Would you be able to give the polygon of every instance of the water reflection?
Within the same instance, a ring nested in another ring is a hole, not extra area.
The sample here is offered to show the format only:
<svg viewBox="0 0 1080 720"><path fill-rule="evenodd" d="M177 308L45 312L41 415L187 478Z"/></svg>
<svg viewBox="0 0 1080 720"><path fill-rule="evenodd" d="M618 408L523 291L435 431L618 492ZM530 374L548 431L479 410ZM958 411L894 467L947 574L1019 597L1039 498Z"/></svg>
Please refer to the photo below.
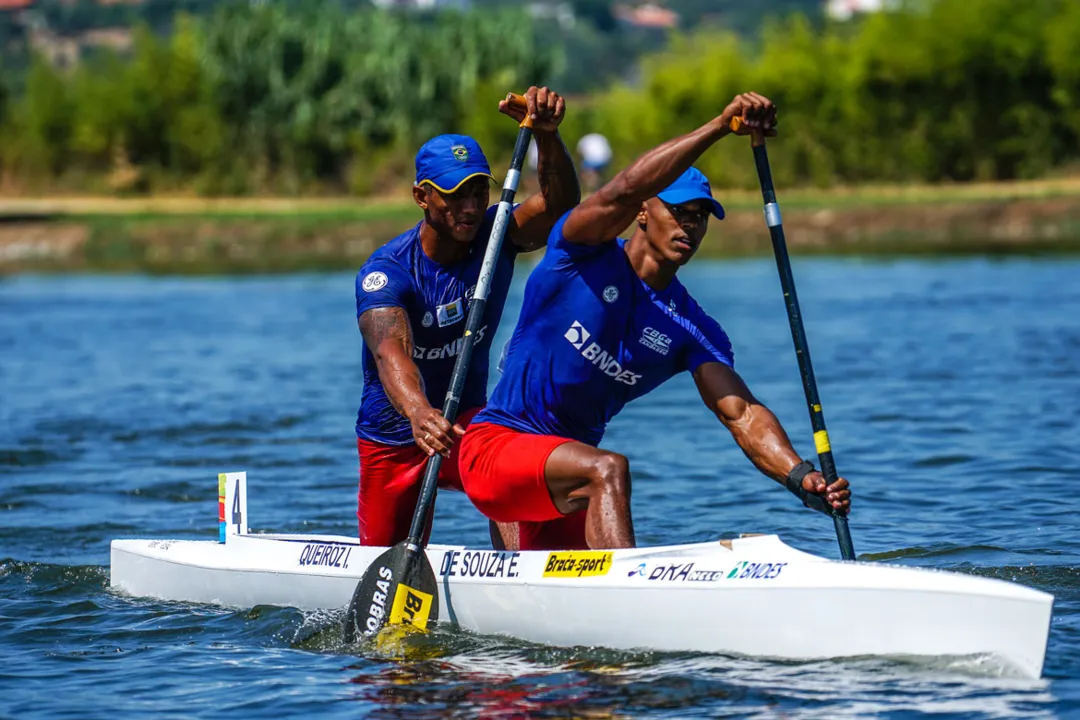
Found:
<svg viewBox="0 0 1080 720"><path fill-rule="evenodd" d="M981 717L1020 718L1053 717L1052 704L1055 700L1045 681L1014 680L994 676L1002 670L987 660L942 660L931 663L907 663L876 660L797 664L773 663L709 656L675 657L637 667L590 669L591 661L548 664L529 661L527 653L509 656L497 653L485 655L465 654L443 659L365 667L364 663L349 666L350 682L359 688L356 699L378 704L373 717L593 718L737 716L742 717L862 717L909 712L936 713L976 713Z"/></svg>
<svg viewBox="0 0 1080 720"><path fill-rule="evenodd" d="M1055 717L1049 681L1017 679L1009 667L990 657L938 658L868 658L798 663L687 653L618 652L600 648L543 646L440 626L427 635L411 635L387 652L387 645L340 646L338 620L322 617L323 627L295 644L313 652L357 653L359 658L344 667L355 700L373 708L370 718L616 718L701 716L823 718L920 713L977 713L980 717L1037 718Z"/></svg>

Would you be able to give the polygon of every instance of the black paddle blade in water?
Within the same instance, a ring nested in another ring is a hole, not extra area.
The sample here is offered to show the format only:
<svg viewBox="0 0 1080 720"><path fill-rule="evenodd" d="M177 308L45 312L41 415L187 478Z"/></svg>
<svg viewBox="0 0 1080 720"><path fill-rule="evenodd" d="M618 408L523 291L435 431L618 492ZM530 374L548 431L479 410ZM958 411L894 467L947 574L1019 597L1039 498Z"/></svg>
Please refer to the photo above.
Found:
<svg viewBox="0 0 1080 720"><path fill-rule="evenodd" d="M360 636L375 635L386 625L409 624L426 631L428 623L438 619L438 595L435 575L427 556L421 548L411 553L407 548L407 541L403 541L383 553L368 567L357 586L345 617L343 632L345 642L352 643Z"/></svg>

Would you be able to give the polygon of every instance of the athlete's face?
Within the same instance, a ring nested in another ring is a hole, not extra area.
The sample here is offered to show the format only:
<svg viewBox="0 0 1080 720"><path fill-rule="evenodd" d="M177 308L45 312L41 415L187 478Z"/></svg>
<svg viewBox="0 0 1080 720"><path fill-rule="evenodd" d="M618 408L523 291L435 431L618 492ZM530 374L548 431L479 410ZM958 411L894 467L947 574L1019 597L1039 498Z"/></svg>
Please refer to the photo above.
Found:
<svg viewBox="0 0 1080 720"><path fill-rule="evenodd" d="M489 198L489 179L482 177L476 177L467 181L453 193L444 193L427 184L414 188L414 200L425 212L426 220L436 231L440 237L447 237L462 243L471 243L476 235L488 206Z"/></svg>
<svg viewBox="0 0 1080 720"><path fill-rule="evenodd" d="M687 262L695 254L703 239L707 230L710 208L705 202L695 200L676 205L666 203L655 196L645 203L644 210L639 216L639 223L643 223L649 243L662 257L681 266Z"/></svg>

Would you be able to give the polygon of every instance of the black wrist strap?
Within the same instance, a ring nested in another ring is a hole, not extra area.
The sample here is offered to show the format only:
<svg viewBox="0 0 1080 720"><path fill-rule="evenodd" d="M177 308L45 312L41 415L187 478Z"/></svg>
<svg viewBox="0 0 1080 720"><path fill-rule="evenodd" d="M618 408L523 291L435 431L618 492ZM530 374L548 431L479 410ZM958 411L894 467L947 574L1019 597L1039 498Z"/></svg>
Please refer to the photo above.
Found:
<svg viewBox="0 0 1080 720"><path fill-rule="evenodd" d="M832 509L821 496L807 491L802 486L802 482L806 475L816 470L813 464L808 461L802 461L791 470L787 476L785 482L787 489L799 498L805 506L828 515L832 514Z"/></svg>

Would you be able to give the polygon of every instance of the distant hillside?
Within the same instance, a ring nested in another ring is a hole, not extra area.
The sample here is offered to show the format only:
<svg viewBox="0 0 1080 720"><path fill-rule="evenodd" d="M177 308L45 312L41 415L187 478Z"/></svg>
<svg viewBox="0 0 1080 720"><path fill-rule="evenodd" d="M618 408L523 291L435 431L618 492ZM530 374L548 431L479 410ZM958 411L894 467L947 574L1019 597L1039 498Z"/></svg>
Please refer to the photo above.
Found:
<svg viewBox="0 0 1080 720"><path fill-rule="evenodd" d="M632 0L473 0L473 6L503 6L518 5L533 8L538 13L546 12L541 8L552 8L544 14L554 14L560 6L568 7L576 18L589 22L601 32L612 32L618 28L620 9L652 5L672 11L678 15L678 27L685 29L693 28L705 23L723 25L739 32L752 32L759 27L763 19L771 15L784 15L794 12L800 12L810 17L821 15L825 0L658 0L651 2Z"/></svg>
<svg viewBox="0 0 1080 720"><path fill-rule="evenodd" d="M722 27L746 35L754 35L766 18L799 12L814 20L821 17L824 0L658 0L654 2L597 0L377 0L284 0L286 6L316 9L333 4L350 10L375 4L422 16L463 7L501 9L514 6L527 10L541 39L562 49L562 61L548 81L565 92L579 94L607 86L612 80L629 78L640 56L665 47L671 32L709 26ZM0 70L6 70L9 86L19 88L31 49L48 58L54 66L69 66L103 45L93 31L107 30L111 35L109 46L124 53L130 39L121 37L125 29L142 23L160 34L170 34L176 14L207 15L217 6L244 0L0 0Z"/></svg>
<svg viewBox="0 0 1080 720"><path fill-rule="evenodd" d="M659 0L655 2L595 0L472 0L473 7L503 7L515 5L525 7L536 20L538 34L556 39L564 51L564 63L561 71L551 78L552 85L570 93L585 92L606 86L614 79L629 79L640 56L664 48L672 32L694 30L704 26L724 28L745 36L754 36L768 18L801 13L817 24L823 16L824 0Z"/></svg>

